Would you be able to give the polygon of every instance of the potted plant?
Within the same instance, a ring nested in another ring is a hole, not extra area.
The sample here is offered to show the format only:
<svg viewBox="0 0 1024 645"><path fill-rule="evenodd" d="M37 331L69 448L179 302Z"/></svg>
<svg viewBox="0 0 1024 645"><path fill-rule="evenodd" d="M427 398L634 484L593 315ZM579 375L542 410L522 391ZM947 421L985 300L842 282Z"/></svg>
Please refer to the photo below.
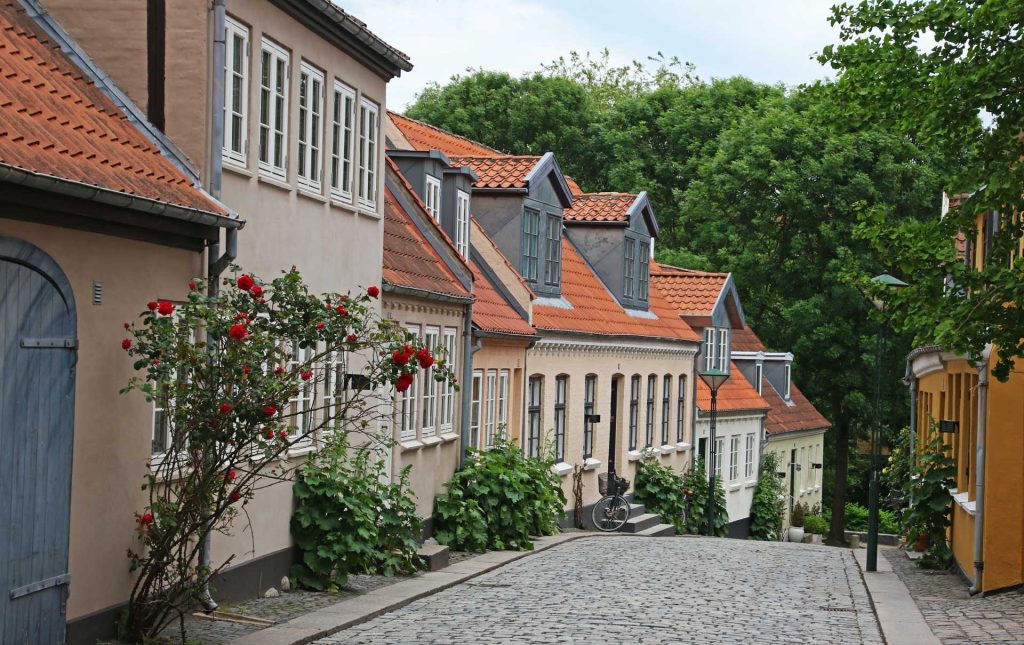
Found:
<svg viewBox="0 0 1024 645"><path fill-rule="evenodd" d="M789 541L791 542L802 543L804 536L805 510L802 504L799 503L795 505L791 515L790 526L788 533Z"/></svg>
<svg viewBox="0 0 1024 645"><path fill-rule="evenodd" d="M821 544L823 534L827 531L828 525L824 518L820 515L812 513L806 516L804 530L812 535L812 544Z"/></svg>

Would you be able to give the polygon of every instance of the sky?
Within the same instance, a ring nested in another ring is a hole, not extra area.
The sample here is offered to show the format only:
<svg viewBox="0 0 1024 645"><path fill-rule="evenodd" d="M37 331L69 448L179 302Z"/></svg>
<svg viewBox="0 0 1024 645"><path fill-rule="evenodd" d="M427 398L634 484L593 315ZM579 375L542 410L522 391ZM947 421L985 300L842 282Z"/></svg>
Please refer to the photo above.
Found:
<svg viewBox="0 0 1024 645"><path fill-rule="evenodd" d="M837 41L837 30L827 23L832 0L338 0L333 1L366 23L374 33L410 56L415 69L388 83L388 108L402 111L415 99L415 95L431 82L445 83L452 75L463 73L468 67L505 71L517 76L574 51L597 53L607 47L613 63L622 64L661 52L667 58L675 56L696 66L696 74L703 79L741 75L763 82L794 85L832 76L831 71L812 58L824 45Z"/></svg>

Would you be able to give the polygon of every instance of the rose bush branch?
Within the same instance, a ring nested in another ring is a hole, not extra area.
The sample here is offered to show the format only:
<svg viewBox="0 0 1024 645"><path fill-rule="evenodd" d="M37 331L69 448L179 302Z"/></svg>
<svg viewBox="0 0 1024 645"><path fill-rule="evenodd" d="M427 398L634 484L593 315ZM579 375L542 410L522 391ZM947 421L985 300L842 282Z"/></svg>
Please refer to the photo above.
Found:
<svg viewBox="0 0 1024 645"><path fill-rule="evenodd" d="M127 336L121 343L141 375L131 379L123 392L140 391L157 407L154 450L142 488L149 494L145 507L134 512L140 548L127 551L131 569L136 575L124 626L124 636L135 643L152 638L193 608L208 585L234 558L201 566L199 555L205 537L212 532L229 533L237 515L259 489L289 479L302 463L294 449L314 449L339 443L382 452L389 450L393 392L404 392L419 378L457 386L442 349L427 348L391 320L380 318L373 303L380 290L374 286L361 293L313 295L294 268L268 283L246 273L224 281L225 288L213 296L193 281L186 302L152 301L135 324L125 323Z"/></svg>

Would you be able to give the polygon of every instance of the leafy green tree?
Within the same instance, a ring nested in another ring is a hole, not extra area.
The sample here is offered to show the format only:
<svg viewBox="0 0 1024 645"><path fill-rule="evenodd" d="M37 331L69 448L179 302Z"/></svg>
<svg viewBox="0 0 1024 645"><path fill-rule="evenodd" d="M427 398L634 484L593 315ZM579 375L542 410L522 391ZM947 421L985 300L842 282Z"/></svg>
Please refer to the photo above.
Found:
<svg viewBox="0 0 1024 645"><path fill-rule="evenodd" d="M683 483L690 497L685 529L687 533L697 535L707 535L708 531L708 474L705 468L704 461L701 457L693 467L683 476ZM714 536L723 537L728 533L728 516L724 488L721 478L716 476L714 480L715 496L714 516L712 520Z"/></svg>
<svg viewBox="0 0 1024 645"><path fill-rule="evenodd" d="M840 72L834 88L838 101L837 119L863 127L880 124L937 149L952 171L945 187L951 192L975 192L972 199L940 220L937 216L923 222L893 222L887 212L874 209L865 212L863 234L892 258L893 263L913 278L911 287L892 297L894 324L913 333L920 344L937 344L961 353L979 355L987 343L994 343L999 359L992 374L1005 381L1016 359L1024 355L1024 263L1017 252L1022 227L1008 214L1024 210L1024 139L1020 136L1024 125L1024 47L1021 42L1024 6L1019 0L942 0L895 2L888 0L866 0L855 4L841 3L833 8L832 23L840 26L840 43L824 47L820 59ZM996 259L977 272L958 261L951 239L961 230L973 239L977 214L994 209L1003 213L989 256ZM957 288L945 289L946 277Z"/></svg>
<svg viewBox="0 0 1024 645"><path fill-rule="evenodd" d="M778 460L774 452L766 452L762 458L757 485L755 489L750 512L751 526L749 538L756 540L770 541L779 539L782 529L784 510L784 493L781 481L777 475L778 469Z"/></svg>

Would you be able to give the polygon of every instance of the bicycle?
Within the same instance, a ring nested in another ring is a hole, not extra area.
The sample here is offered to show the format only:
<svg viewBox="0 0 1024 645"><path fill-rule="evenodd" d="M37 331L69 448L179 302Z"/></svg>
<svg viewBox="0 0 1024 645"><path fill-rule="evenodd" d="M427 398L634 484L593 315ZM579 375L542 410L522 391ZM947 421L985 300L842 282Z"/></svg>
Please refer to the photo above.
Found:
<svg viewBox="0 0 1024 645"><path fill-rule="evenodd" d="M630 482L626 479L613 474L614 479L609 487L609 473L603 473L598 476L599 490L603 497L592 508L592 521L596 529L603 532L614 532L622 528L630 516L631 509L629 504L622 495L629 489Z"/></svg>

